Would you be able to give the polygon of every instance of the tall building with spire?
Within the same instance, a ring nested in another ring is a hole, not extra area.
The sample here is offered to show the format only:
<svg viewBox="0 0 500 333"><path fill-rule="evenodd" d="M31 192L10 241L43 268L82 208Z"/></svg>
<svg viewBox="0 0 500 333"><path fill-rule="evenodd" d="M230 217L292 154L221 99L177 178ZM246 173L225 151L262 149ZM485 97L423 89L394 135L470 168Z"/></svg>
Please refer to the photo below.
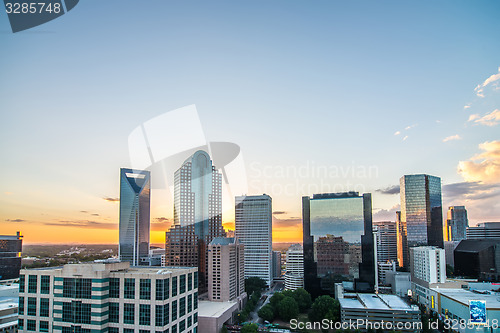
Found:
<svg viewBox="0 0 500 333"><path fill-rule="evenodd" d="M119 257L121 261L128 261L133 266L139 266L141 263L141 258L147 258L149 254L150 232L150 190L151 184L149 171L122 168L120 172L120 206L119 229Z"/></svg>
<svg viewBox="0 0 500 333"><path fill-rule="evenodd" d="M225 232L222 226L222 175L213 164L209 154L203 150L199 150L189 157L174 174L174 222L171 228L166 234L166 266L197 266L199 271L199 286L200 294L207 291L208 272L207 268L208 260L207 252L209 243L216 237L225 237Z"/></svg>
<svg viewBox="0 0 500 333"><path fill-rule="evenodd" d="M403 258L404 268L409 262L409 248L419 246L435 246L440 248L444 248L443 237L443 221L442 208L441 185L441 178L424 174L418 174L416 175L404 175L400 180L401 218L400 217L401 228L397 231L406 233L397 239L403 241L401 245L403 252Z"/></svg>

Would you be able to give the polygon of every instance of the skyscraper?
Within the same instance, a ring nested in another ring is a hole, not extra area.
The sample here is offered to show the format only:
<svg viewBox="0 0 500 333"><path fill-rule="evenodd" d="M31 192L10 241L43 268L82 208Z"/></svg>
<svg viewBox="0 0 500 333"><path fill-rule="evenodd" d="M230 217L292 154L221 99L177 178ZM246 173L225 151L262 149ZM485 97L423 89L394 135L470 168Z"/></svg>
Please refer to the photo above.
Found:
<svg viewBox="0 0 500 333"><path fill-rule="evenodd" d="M416 175L406 175L400 178L401 216L401 230L404 234L400 238L403 242L402 246L404 255L408 256L408 248L418 246L435 246L443 248L443 223L442 210L441 187L441 181L439 177L422 174ZM403 265L407 268L408 257L403 258Z"/></svg>
<svg viewBox="0 0 500 333"><path fill-rule="evenodd" d="M375 283L375 269L374 246L372 224L372 217L371 194L367 193L360 196L358 192L315 194L311 197L302 197L303 221L304 275L305 287L314 297L326 293L334 294L334 284L342 280L353 281L356 291L373 291Z"/></svg>
<svg viewBox="0 0 500 333"><path fill-rule="evenodd" d="M464 206L449 206L447 214L447 218L444 229L444 241L460 241L466 239L466 232L468 225L467 211Z"/></svg>
<svg viewBox="0 0 500 333"><path fill-rule="evenodd" d="M235 237L245 245L245 277L260 277L270 285L273 277L272 262L272 198L268 195L265 194L256 196L237 196L235 200Z"/></svg>
<svg viewBox="0 0 500 333"><path fill-rule="evenodd" d="M216 237L224 237L225 233L222 224L222 175L213 164L208 153L202 150L198 150L184 162L174 175L174 223L171 228L166 234L166 266L197 266L199 273L199 289L201 294L207 291L208 269L207 271L208 259L207 252L209 243Z"/></svg>
<svg viewBox="0 0 500 333"><path fill-rule="evenodd" d="M377 262L382 263L386 263L390 261L397 262L397 234L396 223L391 221L381 221L379 222L373 222L373 228L374 232L377 232L376 242L377 250Z"/></svg>
<svg viewBox="0 0 500 333"><path fill-rule="evenodd" d="M208 296L210 301L226 302L234 300L245 293L244 255L244 245L234 238L216 237L211 242L208 247Z"/></svg>
<svg viewBox="0 0 500 333"><path fill-rule="evenodd" d="M289 247L286 253L286 262L285 285L285 289L289 290L293 290L304 287L304 272L303 249L300 244L294 244Z"/></svg>
<svg viewBox="0 0 500 333"><path fill-rule="evenodd" d="M19 278L19 274L21 267L22 238L22 237L19 231L16 235L0 235L0 280L16 279Z"/></svg>
<svg viewBox="0 0 500 333"><path fill-rule="evenodd" d="M134 266L139 266L141 263L141 258L148 257L149 253L150 231L150 171L122 168L120 174L120 206L119 229L119 254L120 260L129 262Z"/></svg>

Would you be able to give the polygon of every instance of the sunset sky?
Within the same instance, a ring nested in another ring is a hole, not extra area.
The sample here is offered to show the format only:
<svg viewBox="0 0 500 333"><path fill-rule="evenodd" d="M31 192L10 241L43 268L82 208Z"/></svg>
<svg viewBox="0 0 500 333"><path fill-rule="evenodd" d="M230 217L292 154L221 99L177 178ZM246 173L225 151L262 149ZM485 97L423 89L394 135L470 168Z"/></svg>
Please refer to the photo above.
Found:
<svg viewBox="0 0 500 333"><path fill-rule="evenodd" d="M273 199L273 238L275 242L301 241L301 196L324 192L356 191L373 193L374 220L394 220L399 203L399 179L403 174L424 173L442 177L444 216L449 205L466 205L471 226L482 221L500 221L500 2L496 1L271 1L179 1L85 0L60 18L30 30L12 34L6 15L0 15L0 111L2 115L0 135L0 234L24 233L24 243L118 243L119 168L132 166L129 151L129 135L142 123L173 110L195 103L206 142L232 142L240 147L249 194L268 193ZM151 197L152 243L162 243L173 214L172 197L167 186L154 188ZM234 207L227 197L223 204L225 227L234 228ZM165 147L179 147L177 140L166 140Z"/></svg>

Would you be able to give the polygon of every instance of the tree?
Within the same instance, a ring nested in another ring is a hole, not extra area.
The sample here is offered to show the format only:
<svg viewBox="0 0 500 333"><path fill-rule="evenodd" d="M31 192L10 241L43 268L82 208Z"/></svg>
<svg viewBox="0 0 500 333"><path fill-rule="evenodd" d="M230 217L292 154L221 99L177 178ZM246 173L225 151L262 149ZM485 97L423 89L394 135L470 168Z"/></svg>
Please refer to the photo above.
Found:
<svg viewBox="0 0 500 333"><path fill-rule="evenodd" d="M267 288L267 283L262 279L258 277L252 277L245 279L245 291L246 291L248 295L252 295L254 291L258 291L260 292L265 289Z"/></svg>
<svg viewBox="0 0 500 333"><path fill-rule="evenodd" d="M261 308L258 312L258 316L263 319L269 322L271 322L273 321L275 316L274 311L274 310L270 304L266 304L265 306Z"/></svg>
<svg viewBox="0 0 500 333"><path fill-rule="evenodd" d="M294 298L288 296L286 297L285 297L279 302L278 307L278 313L280 318L284 321L289 321L292 319L297 317L299 313L299 308Z"/></svg>
<svg viewBox="0 0 500 333"><path fill-rule="evenodd" d="M311 296L306 290L302 288L297 288L293 293L293 297L296 301L299 307L299 312L304 312L310 308L312 303Z"/></svg>
<svg viewBox="0 0 500 333"><path fill-rule="evenodd" d="M446 275L449 277L453 277L454 275L454 267L451 267L453 266L447 264L446 267Z"/></svg>
<svg viewBox="0 0 500 333"><path fill-rule="evenodd" d="M225 325L221 328L220 333L228 333L228 330L226 326Z"/></svg>
<svg viewBox="0 0 500 333"><path fill-rule="evenodd" d="M309 314L309 319L314 322L319 322L325 318L327 318L327 315L332 309L340 307L339 302L328 295L324 295L317 298L312 305L311 310ZM334 312L330 315L334 316Z"/></svg>
<svg viewBox="0 0 500 333"><path fill-rule="evenodd" d="M256 324L252 323L253 324L248 324L243 326L240 332L243 333L257 333L258 331L258 326Z"/></svg>

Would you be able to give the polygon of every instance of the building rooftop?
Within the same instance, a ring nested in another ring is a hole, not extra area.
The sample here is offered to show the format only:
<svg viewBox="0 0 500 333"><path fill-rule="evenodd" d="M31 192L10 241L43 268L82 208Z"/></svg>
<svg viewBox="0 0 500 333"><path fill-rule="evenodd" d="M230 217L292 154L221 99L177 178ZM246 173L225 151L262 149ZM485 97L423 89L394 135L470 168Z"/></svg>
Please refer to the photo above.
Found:
<svg viewBox="0 0 500 333"><path fill-rule="evenodd" d="M482 291L480 293L476 292L470 290L458 289L431 288L431 290L437 292L446 297L454 300L466 306L469 306L469 300L482 300L486 301L486 309L496 309L500 308L500 293L496 292Z"/></svg>
<svg viewBox="0 0 500 333"><path fill-rule="evenodd" d="M369 294L355 294L354 293L355 297L341 298L339 301L342 308L348 308L382 310L391 310L408 311L415 310L415 308L406 303L403 299L395 295Z"/></svg>
<svg viewBox="0 0 500 333"><path fill-rule="evenodd" d="M230 310L234 307L237 306L237 302L223 302L203 301L199 301L198 314L199 317L204 317L219 318L225 313Z"/></svg>

